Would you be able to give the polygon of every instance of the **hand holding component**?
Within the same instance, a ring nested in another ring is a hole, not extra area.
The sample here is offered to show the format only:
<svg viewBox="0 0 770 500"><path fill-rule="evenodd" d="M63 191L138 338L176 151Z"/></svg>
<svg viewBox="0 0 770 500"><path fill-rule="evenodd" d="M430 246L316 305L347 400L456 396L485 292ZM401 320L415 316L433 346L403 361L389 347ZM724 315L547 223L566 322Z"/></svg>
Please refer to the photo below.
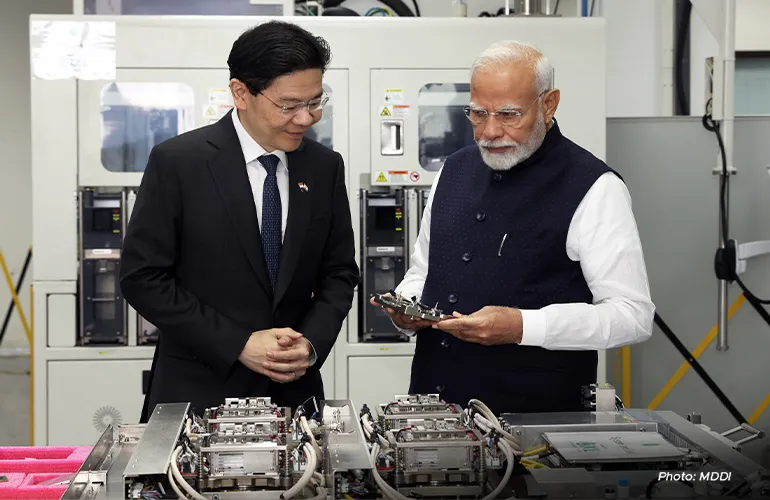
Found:
<svg viewBox="0 0 770 500"><path fill-rule="evenodd" d="M464 315L454 311L452 318L444 319L433 325L433 328L440 329L449 333L459 339L487 346L520 343L522 336L522 319L521 312L515 308L496 306L487 306L469 315Z"/></svg>
<svg viewBox="0 0 770 500"><path fill-rule="evenodd" d="M385 313L389 316L396 326L405 330L417 330L429 327L437 322L434 321L423 319L404 314L386 306L377 303L373 296L370 300L370 304L376 306L381 307ZM393 294L385 294L384 297L393 297Z"/></svg>

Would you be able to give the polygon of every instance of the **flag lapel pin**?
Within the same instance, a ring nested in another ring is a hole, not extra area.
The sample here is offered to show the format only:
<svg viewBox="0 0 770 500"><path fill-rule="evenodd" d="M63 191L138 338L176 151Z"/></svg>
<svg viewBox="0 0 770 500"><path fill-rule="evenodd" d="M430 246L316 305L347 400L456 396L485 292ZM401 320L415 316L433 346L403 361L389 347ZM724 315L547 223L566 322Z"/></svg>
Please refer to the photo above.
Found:
<svg viewBox="0 0 770 500"><path fill-rule="evenodd" d="M298 185L300 190L304 193L308 192L309 189L307 185L303 182L299 182Z"/></svg>

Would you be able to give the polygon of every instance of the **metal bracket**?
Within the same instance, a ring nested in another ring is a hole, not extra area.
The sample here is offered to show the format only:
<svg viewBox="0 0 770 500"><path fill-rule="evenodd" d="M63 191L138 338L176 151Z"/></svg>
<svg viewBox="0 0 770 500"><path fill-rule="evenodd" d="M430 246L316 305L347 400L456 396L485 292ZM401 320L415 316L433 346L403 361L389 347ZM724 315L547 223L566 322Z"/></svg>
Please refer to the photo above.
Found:
<svg viewBox="0 0 770 500"><path fill-rule="evenodd" d="M739 446L758 439L762 439L765 435L764 432L753 427L747 423L746 423L724 432L721 434L724 438L742 431L744 431L750 434L750 435L742 439L735 441L735 445Z"/></svg>
<svg viewBox="0 0 770 500"><path fill-rule="evenodd" d="M770 254L770 240L758 241L740 244L735 240L730 240L734 243L736 251L735 268L736 274L740 274L746 271L747 260L759 256Z"/></svg>

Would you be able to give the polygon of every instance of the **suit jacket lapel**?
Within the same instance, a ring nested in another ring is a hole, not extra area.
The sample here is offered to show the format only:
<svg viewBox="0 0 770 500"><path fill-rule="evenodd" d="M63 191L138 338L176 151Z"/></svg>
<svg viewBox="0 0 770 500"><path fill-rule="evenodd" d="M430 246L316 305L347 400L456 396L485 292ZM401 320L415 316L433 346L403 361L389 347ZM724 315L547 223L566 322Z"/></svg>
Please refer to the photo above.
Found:
<svg viewBox="0 0 770 500"><path fill-rule="evenodd" d="M273 306L275 308L288 288L295 270L301 252L311 216L311 208L313 179L312 178L313 170L304 148L300 146L297 150L287 155L289 174L289 208L286 229L280 257L280 263ZM306 185L308 189L301 189L300 184Z"/></svg>
<svg viewBox="0 0 770 500"><path fill-rule="evenodd" d="M260 283L269 295L273 294L263 252L255 204L248 177L243 153L229 114L212 127L208 141L219 150L208 160L208 165L220 195L227 209L230 221L246 256Z"/></svg>

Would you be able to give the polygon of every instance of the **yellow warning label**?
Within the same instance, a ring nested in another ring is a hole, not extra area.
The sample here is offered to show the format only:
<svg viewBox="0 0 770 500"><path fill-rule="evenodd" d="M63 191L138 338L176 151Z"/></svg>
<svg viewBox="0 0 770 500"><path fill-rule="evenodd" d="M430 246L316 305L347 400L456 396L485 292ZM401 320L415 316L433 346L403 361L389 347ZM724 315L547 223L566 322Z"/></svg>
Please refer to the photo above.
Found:
<svg viewBox="0 0 770 500"><path fill-rule="evenodd" d="M385 172L380 172L376 180L376 182L387 182L387 179L384 173Z"/></svg>
<svg viewBox="0 0 770 500"><path fill-rule="evenodd" d="M216 118L217 116L217 112L216 107L212 106L208 106L205 111L204 117L207 118Z"/></svg>
<svg viewBox="0 0 770 500"><path fill-rule="evenodd" d="M393 116L388 108L388 107L383 107L382 112L381 110L380 116Z"/></svg>

